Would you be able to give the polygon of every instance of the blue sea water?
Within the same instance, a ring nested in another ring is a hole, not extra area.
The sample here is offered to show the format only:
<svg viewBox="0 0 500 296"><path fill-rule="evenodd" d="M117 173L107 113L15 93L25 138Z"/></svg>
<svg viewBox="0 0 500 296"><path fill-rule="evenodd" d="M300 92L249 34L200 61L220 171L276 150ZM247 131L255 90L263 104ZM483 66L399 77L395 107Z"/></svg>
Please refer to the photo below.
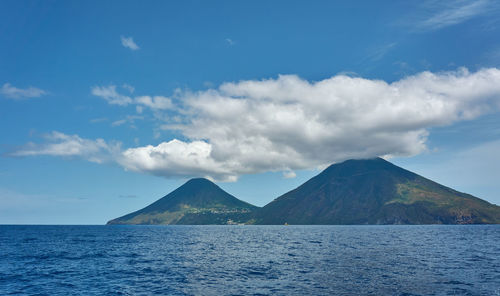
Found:
<svg viewBox="0 0 500 296"><path fill-rule="evenodd" d="M500 295L500 225L470 226L0 226L0 295L489 295Z"/></svg>

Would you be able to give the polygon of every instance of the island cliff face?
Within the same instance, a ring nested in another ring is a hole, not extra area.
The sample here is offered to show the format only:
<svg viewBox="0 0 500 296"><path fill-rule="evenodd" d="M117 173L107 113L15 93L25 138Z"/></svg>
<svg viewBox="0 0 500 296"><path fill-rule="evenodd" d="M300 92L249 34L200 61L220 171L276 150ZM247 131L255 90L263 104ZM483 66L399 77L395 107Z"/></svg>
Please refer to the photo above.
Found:
<svg viewBox="0 0 500 296"><path fill-rule="evenodd" d="M229 194L207 179L192 179L171 193L143 209L108 222L108 224L231 224L235 223L258 224L443 224L500 224L500 207L470 195L456 191L394 165L380 158L362 160L350 160L331 166L299 187L277 198L262 208L256 207L240 200Z"/></svg>

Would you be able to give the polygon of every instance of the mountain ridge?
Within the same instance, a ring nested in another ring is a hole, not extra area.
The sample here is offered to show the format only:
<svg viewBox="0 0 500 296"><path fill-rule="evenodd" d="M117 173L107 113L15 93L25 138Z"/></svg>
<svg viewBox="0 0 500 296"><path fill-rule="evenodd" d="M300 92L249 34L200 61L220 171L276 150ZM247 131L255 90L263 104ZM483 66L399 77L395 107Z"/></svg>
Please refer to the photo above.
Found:
<svg viewBox="0 0 500 296"><path fill-rule="evenodd" d="M192 179L157 201L142 209L112 220L107 224L280 224L484 224L500 224L500 207L466 193L460 192L423 177L380 158L348 160L330 166L298 187L280 196L261 208L240 200L226 192L209 180L201 178Z"/></svg>

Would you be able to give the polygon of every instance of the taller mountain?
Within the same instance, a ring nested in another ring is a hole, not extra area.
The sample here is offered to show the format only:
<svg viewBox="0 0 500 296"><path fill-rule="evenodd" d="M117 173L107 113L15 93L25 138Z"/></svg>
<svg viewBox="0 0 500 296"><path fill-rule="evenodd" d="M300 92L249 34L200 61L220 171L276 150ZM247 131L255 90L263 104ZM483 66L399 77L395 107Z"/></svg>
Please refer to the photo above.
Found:
<svg viewBox="0 0 500 296"><path fill-rule="evenodd" d="M244 222L250 219L250 215L257 207L242 201L231 195L223 190L218 186L207 179L198 178L189 180L183 185L167 195L146 207L137 211L115 219L108 222L108 224L216 224L239 223Z"/></svg>
<svg viewBox="0 0 500 296"><path fill-rule="evenodd" d="M486 223L500 223L500 207L470 195L451 189L392 164L380 158L364 160L350 160L337 164L332 165L299 187L279 197L258 211L254 217L254 223L259 224L417 224L463 224Z"/></svg>

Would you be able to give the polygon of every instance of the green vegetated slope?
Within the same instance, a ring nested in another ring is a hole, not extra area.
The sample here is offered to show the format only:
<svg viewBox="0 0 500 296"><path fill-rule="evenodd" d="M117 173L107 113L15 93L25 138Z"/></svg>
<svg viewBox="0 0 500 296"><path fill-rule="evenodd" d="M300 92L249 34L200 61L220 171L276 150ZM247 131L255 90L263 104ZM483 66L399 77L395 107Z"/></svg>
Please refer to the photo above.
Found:
<svg viewBox="0 0 500 296"><path fill-rule="evenodd" d="M500 208L476 197L456 191L394 165L380 158L364 160L349 160L342 163L332 165L299 187L279 197L258 211L255 216L255 224L416 224L457 224L500 223Z"/></svg>
<svg viewBox="0 0 500 296"><path fill-rule="evenodd" d="M251 219L250 215L257 207L242 201L229 194L207 179L198 178L190 180L169 194L148 206L142 209L124 216L115 219L108 222L108 224L219 224L238 223L244 222Z"/></svg>

